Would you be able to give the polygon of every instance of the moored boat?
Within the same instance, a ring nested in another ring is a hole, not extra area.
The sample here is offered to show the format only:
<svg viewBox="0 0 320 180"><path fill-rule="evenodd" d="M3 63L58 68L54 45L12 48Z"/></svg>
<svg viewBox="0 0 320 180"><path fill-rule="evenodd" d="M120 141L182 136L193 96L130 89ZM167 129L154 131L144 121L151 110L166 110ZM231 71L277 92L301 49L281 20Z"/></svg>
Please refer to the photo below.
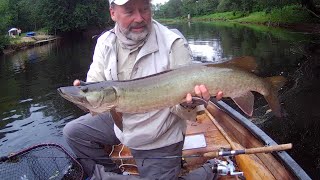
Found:
<svg viewBox="0 0 320 180"><path fill-rule="evenodd" d="M195 148L185 148L183 151L184 162L183 169L183 174L199 167L209 159L205 154L211 152L218 152L224 150L234 150L255 148L273 146L277 146L277 143L264 132L245 117L225 103L221 101L218 102L210 102L205 110L197 116L197 121L188 123L186 135L186 142L189 138L192 139L196 135L200 135L200 140L196 138L196 141L201 141L201 136L204 137L205 144ZM244 177L246 179L311 179L302 168L284 151L276 151L272 153L263 153L236 155L230 158L220 157L221 161L227 162L231 161L234 165L235 169L231 169L226 175L219 177L222 179L240 179ZM137 170L134 165L134 161L130 159L131 155L129 149L121 145L115 147L111 155L115 159L123 157L127 157L128 159L117 160L121 168L132 174L138 174Z"/></svg>

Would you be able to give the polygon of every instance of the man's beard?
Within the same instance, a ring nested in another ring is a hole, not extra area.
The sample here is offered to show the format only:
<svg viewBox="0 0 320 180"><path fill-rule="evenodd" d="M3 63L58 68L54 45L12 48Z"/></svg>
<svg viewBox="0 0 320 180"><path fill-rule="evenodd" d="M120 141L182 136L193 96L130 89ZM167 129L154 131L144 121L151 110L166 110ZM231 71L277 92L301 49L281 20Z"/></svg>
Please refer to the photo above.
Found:
<svg viewBox="0 0 320 180"><path fill-rule="evenodd" d="M123 28L120 26L119 26L121 31L125 36L127 38L134 41L140 41L145 39L149 33L151 28L151 26L145 23L139 23L141 24L135 23L131 24L128 28ZM136 33L131 31L131 30L133 27L137 27L138 26L144 26L144 30L142 32Z"/></svg>

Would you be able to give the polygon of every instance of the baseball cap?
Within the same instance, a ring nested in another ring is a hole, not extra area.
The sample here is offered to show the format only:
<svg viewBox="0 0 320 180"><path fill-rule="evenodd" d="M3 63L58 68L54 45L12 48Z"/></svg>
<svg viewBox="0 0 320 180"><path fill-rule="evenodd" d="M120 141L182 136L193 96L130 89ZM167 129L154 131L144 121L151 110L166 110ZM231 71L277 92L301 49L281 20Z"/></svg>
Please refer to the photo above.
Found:
<svg viewBox="0 0 320 180"><path fill-rule="evenodd" d="M113 3L117 5L123 5L129 1L130 0L109 0L109 4L112 4Z"/></svg>

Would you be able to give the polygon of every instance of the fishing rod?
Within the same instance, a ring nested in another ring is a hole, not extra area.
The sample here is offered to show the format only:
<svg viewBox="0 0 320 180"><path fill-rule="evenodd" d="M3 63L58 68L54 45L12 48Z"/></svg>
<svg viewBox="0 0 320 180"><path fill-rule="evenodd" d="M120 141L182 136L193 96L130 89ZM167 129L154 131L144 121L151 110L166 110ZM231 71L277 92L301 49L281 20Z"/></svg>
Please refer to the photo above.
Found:
<svg viewBox="0 0 320 180"><path fill-rule="evenodd" d="M187 155L177 156L163 156L145 157L141 158L137 157L135 158L132 156L111 157L109 157L91 158L87 157L79 157L77 158L84 159L102 159L121 160L141 159L145 160L148 159L164 159L183 158L197 158L202 157L211 158L228 156L232 156L244 154L251 154L264 153L268 153L276 151L281 151L288 150L292 148L292 143L287 143L289 144L274 145L263 147L252 148L236 150L226 151L228 150L221 150L214 152L210 152L202 154Z"/></svg>

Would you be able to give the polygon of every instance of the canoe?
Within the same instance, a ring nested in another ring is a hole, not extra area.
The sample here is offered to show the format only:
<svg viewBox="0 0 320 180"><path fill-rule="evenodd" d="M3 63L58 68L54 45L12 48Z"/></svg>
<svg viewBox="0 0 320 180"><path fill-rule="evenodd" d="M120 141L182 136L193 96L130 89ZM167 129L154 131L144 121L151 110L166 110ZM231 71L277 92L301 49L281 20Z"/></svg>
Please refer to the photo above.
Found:
<svg viewBox="0 0 320 180"><path fill-rule="evenodd" d="M264 149L274 147L278 144L265 133L246 118L222 101L218 102L209 102L207 108L200 111L195 122L188 122L183 153L183 157L174 157L181 158L183 166L181 174L185 174L203 165L207 160L213 158L206 156L206 154L221 151L245 149L250 150L266 146ZM83 168L77 160L60 145L49 143L45 143L33 146L0 158L0 175L1 179L83 179ZM311 179L305 172L285 151L279 152L276 151L272 153L261 153L236 155L230 157L216 157L222 162L220 167L228 167L229 173L220 172L219 179L247 179L251 180L264 179L301 179L306 180ZM128 148L120 144L115 146L110 151L106 149L106 153L111 156L123 171L135 175L139 175L134 161ZM187 142L196 136L197 148L193 147ZM235 166L228 166L231 164Z"/></svg>
<svg viewBox="0 0 320 180"><path fill-rule="evenodd" d="M208 157L201 157L201 155L210 152L216 152L222 149L229 150L245 149L277 145L277 143L273 140L264 132L245 117L222 101L216 102L209 102L207 108L199 114L198 114L196 122L188 122L186 137L192 137L196 135L204 135L205 141L205 146L193 149L189 149L183 150L183 156L188 157L195 155L200 155L200 157L184 158L183 170L182 173L187 173L199 167L207 161ZM235 172L243 172L245 179L301 179L311 179L306 173L285 151L268 153L246 154L233 156L232 160L235 165ZM124 171L133 174L139 174L132 159L124 159L122 160L115 160ZM114 146L114 150L110 153L112 158L127 157L132 157L128 148L122 145ZM223 176L219 176L220 179L244 179L238 175L231 175L230 174ZM218 159L224 160L224 157Z"/></svg>

